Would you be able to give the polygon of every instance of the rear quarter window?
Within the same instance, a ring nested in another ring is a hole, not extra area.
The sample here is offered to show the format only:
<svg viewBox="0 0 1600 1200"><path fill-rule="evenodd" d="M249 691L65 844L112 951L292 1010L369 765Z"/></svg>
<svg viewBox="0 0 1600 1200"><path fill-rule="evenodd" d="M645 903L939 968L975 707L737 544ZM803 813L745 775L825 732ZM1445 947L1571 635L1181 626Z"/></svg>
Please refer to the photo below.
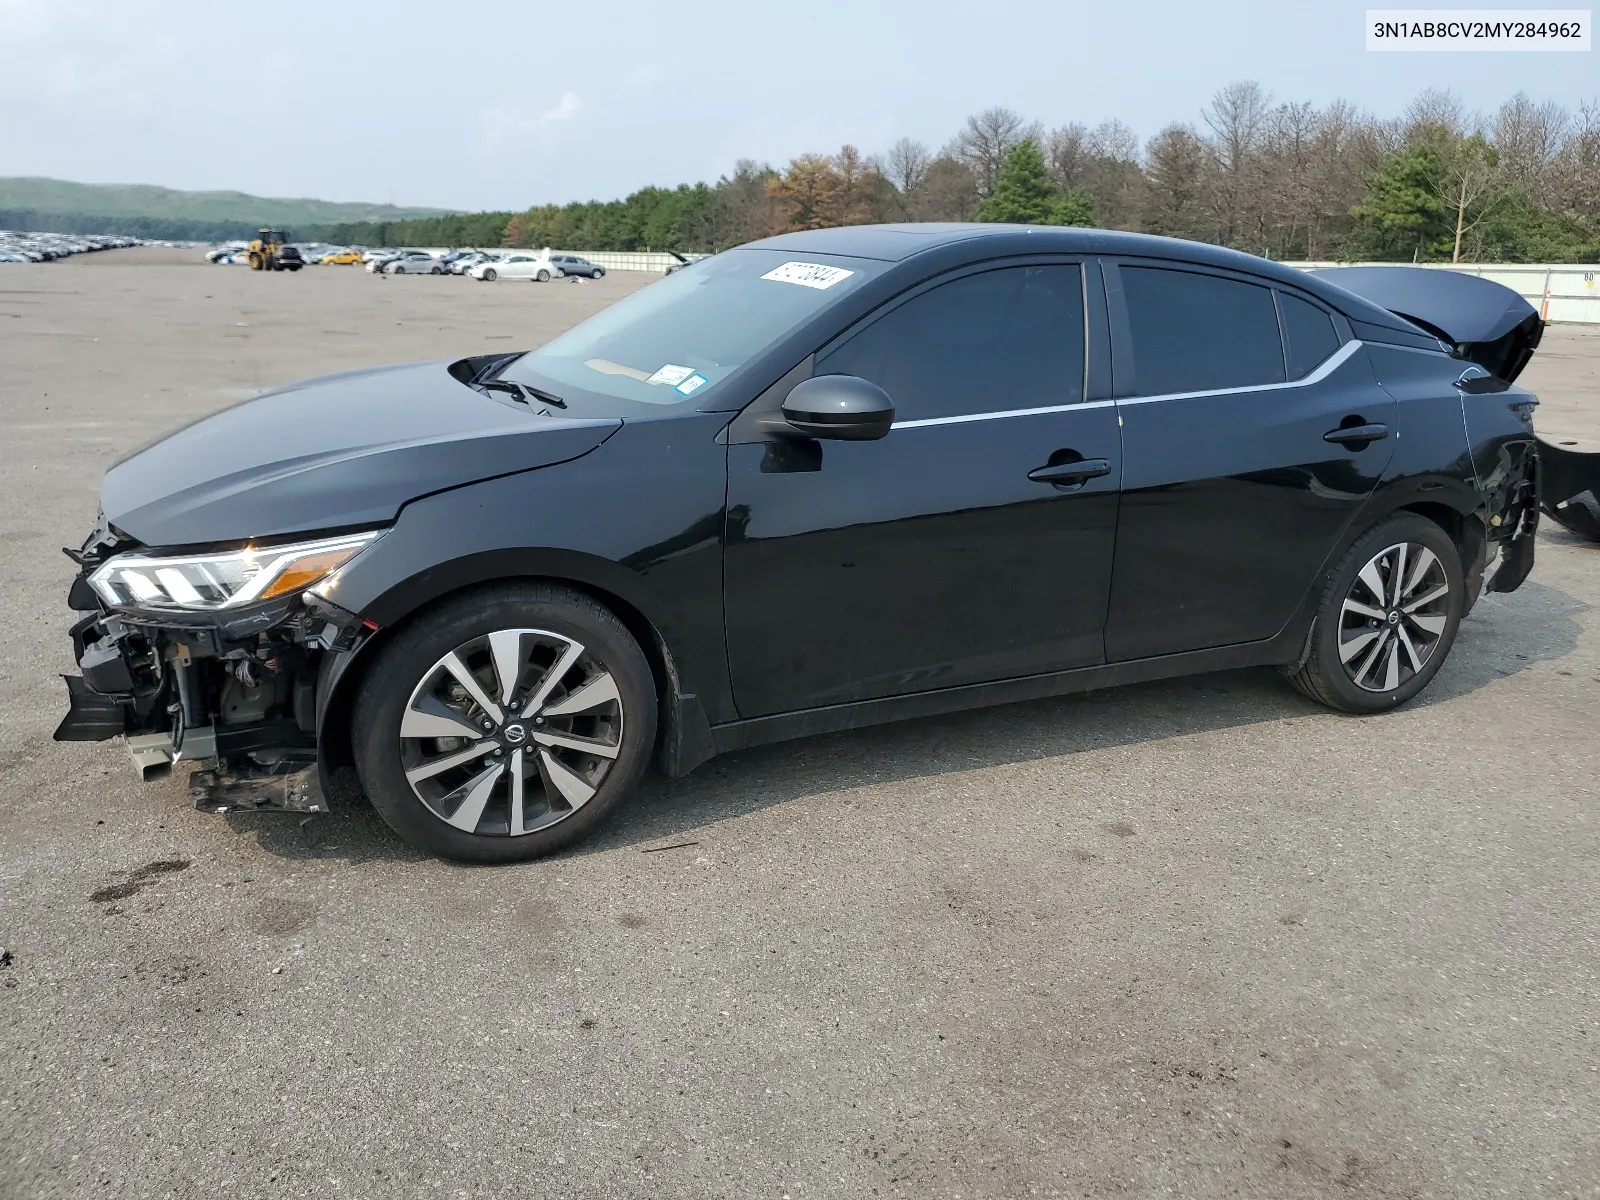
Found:
<svg viewBox="0 0 1600 1200"><path fill-rule="evenodd" d="M1341 340L1328 313L1307 301L1288 293L1279 291L1278 297L1287 351L1289 378L1298 380L1308 375L1339 349Z"/></svg>

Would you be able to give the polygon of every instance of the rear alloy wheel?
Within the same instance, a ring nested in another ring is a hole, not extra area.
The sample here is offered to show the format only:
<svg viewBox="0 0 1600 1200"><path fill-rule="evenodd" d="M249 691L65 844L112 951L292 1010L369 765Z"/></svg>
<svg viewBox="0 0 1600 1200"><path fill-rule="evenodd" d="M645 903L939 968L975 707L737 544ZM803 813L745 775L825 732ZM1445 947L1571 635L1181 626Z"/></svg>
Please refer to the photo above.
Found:
<svg viewBox="0 0 1600 1200"><path fill-rule="evenodd" d="M1392 708L1417 694L1440 668L1455 638L1462 613L1465 588L1457 548L1441 527L1421 516L1405 513L1378 526L1359 539L1330 574L1317 617L1309 658L1290 679L1303 693L1330 706L1352 712L1369 713Z"/></svg>
<svg viewBox="0 0 1600 1200"><path fill-rule="evenodd" d="M375 807L406 840L436 855L481 862L517 861L549 853L585 835L638 782L653 747L656 713L653 679L641 651L615 616L587 597L557 587L525 584L464 597L406 630L381 653L358 698L354 729L358 770Z"/></svg>

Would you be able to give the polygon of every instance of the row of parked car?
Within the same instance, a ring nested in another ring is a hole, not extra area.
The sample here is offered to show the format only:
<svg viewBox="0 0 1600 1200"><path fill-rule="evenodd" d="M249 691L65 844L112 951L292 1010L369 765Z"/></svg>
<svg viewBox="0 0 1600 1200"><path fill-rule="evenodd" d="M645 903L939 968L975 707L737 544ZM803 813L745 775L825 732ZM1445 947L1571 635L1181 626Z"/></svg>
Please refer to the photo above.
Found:
<svg viewBox="0 0 1600 1200"><path fill-rule="evenodd" d="M581 256L549 250L472 250L374 249L327 246L313 243L295 246L305 263L319 265L364 265L368 273L400 274L462 275L490 283L502 278L544 282L563 277L602 278L606 269ZM218 264L245 264L248 248L242 243L215 247L206 253L207 261Z"/></svg>
<svg viewBox="0 0 1600 1200"><path fill-rule="evenodd" d="M464 275L484 282L493 282L500 278L521 279L545 282L566 276L600 279L606 272L603 267L577 255L546 250L475 251L470 250L450 251L440 254L424 250L404 250L369 252L366 267L369 272L389 274L447 274Z"/></svg>
<svg viewBox="0 0 1600 1200"><path fill-rule="evenodd" d="M117 235L90 235L0 230L0 263L35 263L49 261L77 254L144 244L139 239Z"/></svg>

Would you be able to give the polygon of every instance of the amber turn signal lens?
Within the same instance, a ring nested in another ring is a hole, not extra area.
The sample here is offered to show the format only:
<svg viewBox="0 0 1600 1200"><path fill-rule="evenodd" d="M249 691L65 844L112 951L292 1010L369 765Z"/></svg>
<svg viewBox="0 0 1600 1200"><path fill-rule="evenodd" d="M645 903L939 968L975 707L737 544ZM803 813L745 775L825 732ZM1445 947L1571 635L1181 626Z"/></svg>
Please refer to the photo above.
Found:
<svg viewBox="0 0 1600 1200"><path fill-rule="evenodd" d="M360 547L349 547L313 554L294 561L281 569L275 580L260 594L259 599L264 600L300 591L338 568L355 555Z"/></svg>

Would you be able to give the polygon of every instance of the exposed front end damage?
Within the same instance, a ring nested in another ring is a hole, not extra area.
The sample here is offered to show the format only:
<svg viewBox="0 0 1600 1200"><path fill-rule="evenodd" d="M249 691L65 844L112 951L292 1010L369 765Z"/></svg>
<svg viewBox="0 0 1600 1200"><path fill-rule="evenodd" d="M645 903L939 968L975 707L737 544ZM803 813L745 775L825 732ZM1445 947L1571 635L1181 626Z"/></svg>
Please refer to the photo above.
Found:
<svg viewBox="0 0 1600 1200"><path fill-rule="evenodd" d="M131 561L175 591L182 588L170 568L148 567L165 559L136 557L142 549L108 525L102 525L78 551L67 551L80 566L68 602L81 615L70 630L80 675L65 677L71 707L54 734L56 741L98 741L123 736L137 773L145 780L166 776L177 763L195 764L189 792L197 808L207 811L273 810L314 813L328 810L316 752L317 678L326 656L353 652L376 628L287 576L292 591L209 611L163 611L153 606L113 603L124 595L109 578L118 563ZM274 548L259 551L269 563Z"/></svg>

